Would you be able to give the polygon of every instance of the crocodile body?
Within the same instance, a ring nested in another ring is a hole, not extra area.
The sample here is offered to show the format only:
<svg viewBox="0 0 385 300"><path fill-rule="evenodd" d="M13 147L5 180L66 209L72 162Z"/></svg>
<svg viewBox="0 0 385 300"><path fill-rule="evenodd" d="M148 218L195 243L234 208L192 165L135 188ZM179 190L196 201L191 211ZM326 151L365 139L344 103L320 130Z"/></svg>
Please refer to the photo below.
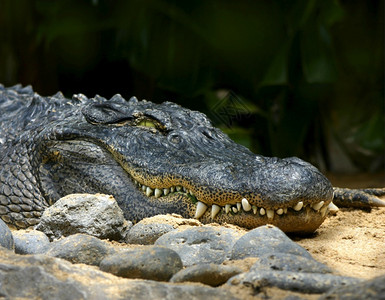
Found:
<svg viewBox="0 0 385 300"><path fill-rule="evenodd" d="M145 100L139 101L134 97L127 101L117 94L108 101L100 96L91 99L79 93L68 100L60 93L50 97L43 97L33 92L32 88L17 86L6 88L0 86L0 216L6 223L22 228L37 224L44 209L65 195L75 193L101 193L113 195L122 209L126 218L134 222L157 214L176 213L186 217L197 217L203 222L231 223L250 228L269 223L277 226L287 232L311 232L317 229L325 218L333 197L333 186L314 166L297 158L278 159L256 155L244 147L234 142L221 131L213 126L204 114L189 110L170 102L155 104Z"/></svg>

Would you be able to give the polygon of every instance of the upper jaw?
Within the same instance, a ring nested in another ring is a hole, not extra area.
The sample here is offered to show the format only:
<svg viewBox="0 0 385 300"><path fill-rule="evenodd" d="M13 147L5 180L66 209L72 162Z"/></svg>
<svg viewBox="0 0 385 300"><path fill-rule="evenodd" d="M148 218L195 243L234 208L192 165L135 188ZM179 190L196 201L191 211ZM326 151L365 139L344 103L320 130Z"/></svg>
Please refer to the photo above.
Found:
<svg viewBox="0 0 385 300"><path fill-rule="evenodd" d="M166 172L160 172L161 168L143 171L147 168L133 168L128 171L135 181L150 188L149 193L159 196L167 194L168 189L180 187L200 201L210 206L215 205L223 206L228 205L240 205L245 198L251 206L261 207L272 210L295 208L300 201L305 205L318 206L321 201L327 202L333 198L333 188L329 181L315 167L297 158L281 159L275 159L265 158L266 164L254 164L236 165L226 162L207 160L196 165L192 164L178 165ZM164 165L165 169L170 168L170 165Z"/></svg>

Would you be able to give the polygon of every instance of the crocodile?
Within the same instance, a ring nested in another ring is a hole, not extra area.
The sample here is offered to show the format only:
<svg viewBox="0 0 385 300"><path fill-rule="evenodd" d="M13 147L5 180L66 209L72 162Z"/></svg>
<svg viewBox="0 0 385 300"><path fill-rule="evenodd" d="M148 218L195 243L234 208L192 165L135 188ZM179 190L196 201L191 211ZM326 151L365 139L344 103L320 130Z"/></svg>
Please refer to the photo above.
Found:
<svg viewBox="0 0 385 300"><path fill-rule="evenodd" d="M29 86L18 85L7 88L0 84L0 218L11 226L22 228L36 225L45 209L63 196L75 193L101 193L113 195L127 219L136 222L144 218L159 214L176 213L188 218L196 218L205 223L229 223L251 228L266 224L274 224L286 232L314 232L322 223L330 210L335 210L332 200L347 199L352 205L385 206L384 202L375 196L385 194L385 189L375 189L357 192L365 195L364 202L356 201L349 190L334 188L326 177L314 166L296 157L285 158L265 157L254 153L233 141L219 129L214 127L205 114L182 107L172 102L154 103L133 97L128 100L117 94L108 100L98 95L90 99L82 94L74 94L71 100L59 93L49 97L42 97Z"/></svg>

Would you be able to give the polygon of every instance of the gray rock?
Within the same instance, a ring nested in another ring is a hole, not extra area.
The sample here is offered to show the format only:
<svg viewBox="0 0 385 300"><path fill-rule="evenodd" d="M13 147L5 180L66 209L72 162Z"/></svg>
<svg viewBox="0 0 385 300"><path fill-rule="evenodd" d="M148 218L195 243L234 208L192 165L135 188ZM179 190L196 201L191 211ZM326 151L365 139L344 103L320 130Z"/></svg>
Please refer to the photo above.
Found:
<svg viewBox="0 0 385 300"><path fill-rule="evenodd" d="M199 264L201 265L190 266L185 269L181 270L173 276L170 280L170 282L198 282L215 287L223 284L227 282L229 278L241 273L243 271L236 267L230 266L211 264Z"/></svg>
<svg viewBox="0 0 385 300"><path fill-rule="evenodd" d="M178 253L182 260L184 266L189 266L199 264L213 263L218 264L222 263L225 259L229 257L234 242L240 235L234 230L221 227L195 227L180 231L172 231L160 237L154 244L170 248Z"/></svg>
<svg viewBox="0 0 385 300"><path fill-rule="evenodd" d="M294 242L283 232L278 228L272 225L266 225L254 229L250 231L237 240L232 249L231 259L242 259L248 257L259 257L263 256L267 253L278 253L276 252L287 253L297 255L307 258L312 259L312 258L308 251Z"/></svg>
<svg viewBox="0 0 385 300"><path fill-rule="evenodd" d="M381 300L385 299L385 275L383 275L372 279L363 281L359 283L346 285L348 286L334 288L325 294L320 296L319 300L330 300L334 299L349 300L359 300L364 299L377 300Z"/></svg>
<svg viewBox="0 0 385 300"><path fill-rule="evenodd" d="M217 288L193 285L185 285L177 284L173 285L169 283L168 284L152 281L139 282L131 283L131 287L122 287L121 295L121 299L149 300L150 299L176 299L201 300L205 299L214 300L230 300L243 299L234 296L231 292Z"/></svg>
<svg viewBox="0 0 385 300"><path fill-rule="evenodd" d="M30 230L18 230L13 232L13 236L15 243L15 252L19 254L37 254L46 252L49 249L50 245L49 239L43 232L35 230Z"/></svg>
<svg viewBox="0 0 385 300"><path fill-rule="evenodd" d="M228 284L233 285L237 285L242 284L248 286L252 286L255 290L259 290L263 287L277 287L281 289L295 291L303 293L324 293L335 287L339 287L351 284L356 284L362 281L361 279L349 277L338 276L329 274L304 273L284 271L266 271L256 270L240 274L229 279Z"/></svg>
<svg viewBox="0 0 385 300"><path fill-rule="evenodd" d="M106 257L100 264L100 269L103 271L108 272L121 277L130 278L137 278L161 281L167 281L177 272L183 267L182 262L178 254L174 251L167 248L154 246L150 246L116 254Z"/></svg>
<svg viewBox="0 0 385 300"><path fill-rule="evenodd" d="M111 253L111 251L107 243L100 240L94 237L83 234L76 234L71 236L67 237L55 242L51 243L50 249L46 253L47 255L64 259L73 263L82 263L90 265L94 265L98 266L104 257L105 257Z"/></svg>
<svg viewBox="0 0 385 300"><path fill-rule="evenodd" d="M259 260L251 267L250 271L262 270L281 271L303 272L310 273L331 273L332 271L329 267L311 258L304 257L287 253L276 253L270 254L266 254L261 256Z"/></svg>
<svg viewBox="0 0 385 300"><path fill-rule="evenodd" d="M157 299L186 299L186 295L191 299L205 299L226 300L237 299L228 291L213 288L209 287L168 283L144 280L131 280L117 277L85 265L74 265L65 261L39 254L35 255L21 256L0 248L0 297L7 299L91 299L136 299L140 300Z"/></svg>
<svg viewBox="0 0 385 300"><path fill-rule="evenodd" d="M14 250L14 242L12 234L10 230L6 224L5 223L5 222L0 219L0 246L10 250Z"/></svg>
<svg viewBox="0 0 385 300"><path fill-rule="evenodd" d="M164 234L174 230L174 227L168 224L160 224L155 223L151 224L146 224L139 222L132 227L127 234L126 243L133 244L138 244L147 245L154 244L157 239Z"/></svg>
<svg viewBox="0 0 385 300"><path fill-rule="evenodd" d="M67 236L78 233L85 233L103 239L120 240L124 239L128 229L133 225L124 219L123 213L112 196L100 194L90 195L92 194L73 194L62 198L45 210L36 229L42 231L51 239L57 239L63 236Z"/></svg>
<svg viewBox="0 0 385 300"><path fill-rule="evenodd" d="M79 286L76 282L63 281L56 277L52 277L51 274L47 274L44 269L37 266L12 266L7 270L2 269L1 267L9 266L9 264L4 265L0 263L0 295L8 299L34 299L32 298L39 299L85 299L86 290L83 286Z"/></svg>

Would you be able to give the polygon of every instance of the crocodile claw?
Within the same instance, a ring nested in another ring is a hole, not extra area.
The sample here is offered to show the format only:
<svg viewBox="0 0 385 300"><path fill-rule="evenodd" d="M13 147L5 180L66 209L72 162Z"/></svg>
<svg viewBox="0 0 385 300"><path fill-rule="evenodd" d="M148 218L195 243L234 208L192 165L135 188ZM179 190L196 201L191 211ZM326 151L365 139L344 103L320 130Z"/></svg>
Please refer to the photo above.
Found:
<svg viewBox="0 0 385 300"><path fill-rule="evenodd" d="M385 188L360 189L336 188L334 188L334 197L333 201L337 206L342 207L355 207L362 208L381 207L385 207L385 201L380 199L379 197L385 196Z"/></svg>

